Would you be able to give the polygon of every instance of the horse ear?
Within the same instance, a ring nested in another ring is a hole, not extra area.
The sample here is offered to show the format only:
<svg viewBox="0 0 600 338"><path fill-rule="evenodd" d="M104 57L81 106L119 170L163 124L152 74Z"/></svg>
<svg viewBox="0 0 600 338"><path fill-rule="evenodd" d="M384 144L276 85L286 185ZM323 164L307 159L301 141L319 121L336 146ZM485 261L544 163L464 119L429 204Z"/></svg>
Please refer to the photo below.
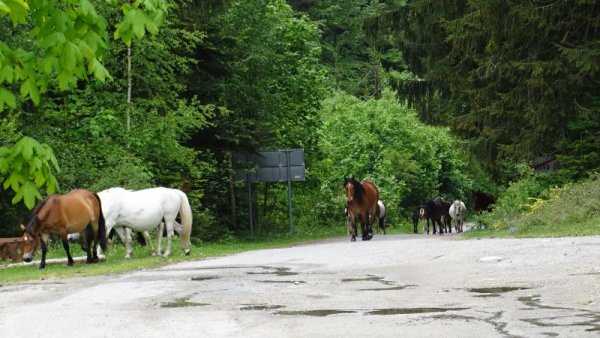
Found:
<svg viewBox="0 0 600 338"><path fill-rule="evenodd" d="M19 229L20 227L21 231L25 231L25 226L22 224L20 224Z"/></svg>

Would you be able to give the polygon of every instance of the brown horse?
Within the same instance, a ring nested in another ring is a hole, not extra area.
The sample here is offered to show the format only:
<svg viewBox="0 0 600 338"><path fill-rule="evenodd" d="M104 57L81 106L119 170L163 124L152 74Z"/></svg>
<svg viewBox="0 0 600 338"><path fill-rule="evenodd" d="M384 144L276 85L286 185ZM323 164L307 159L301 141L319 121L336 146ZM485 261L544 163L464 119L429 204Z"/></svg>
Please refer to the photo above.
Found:
<svg viewBox="0 0 600 338"><path fill-rule="evenodd" d="M372 182L366 181L359 182L353 177L350 178L344 177L344 187L346 195L348 214L348 227L351 234L351 241L356 241L357 230L356 225L356 216L359 216L361 224L362 236L363 241L372 239L373 235L371 224L371 215L378 215L377 210L377 206L379 198L379 193L377 188Z"/></svg>
<svg viewBox="0 0 600 338"><path fill-rule="evenodd" d="M57 234L61 237L68 259L68 266L72 266L74 262L69 249L69 243L67 237L69 233L81 233L82 245L85 249L87 254L87 263L94 263L98 261L97 248L99 242L102 249L106 251L106 229L100 200L97 194L82 189L72 191L65 195L51 195L44 199L33 211L32 217L25 227L22 223L20 226L23 231L23 240L24 244L23 255L24 262L30 262L35 251L41 241L42 251L42 257L39 268L44 268L47 250L48 238L51 233ZM94 241L93 248L88 244Z"/></svg>

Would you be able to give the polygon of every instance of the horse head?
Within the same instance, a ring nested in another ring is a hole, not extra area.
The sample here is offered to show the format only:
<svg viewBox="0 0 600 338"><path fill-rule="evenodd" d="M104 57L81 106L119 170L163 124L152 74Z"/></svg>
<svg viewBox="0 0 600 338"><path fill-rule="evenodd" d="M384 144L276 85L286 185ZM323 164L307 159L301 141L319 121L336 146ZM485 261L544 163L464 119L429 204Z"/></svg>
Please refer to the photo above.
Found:
<svg viewBox="0 0 600 338"><path fill-rule="evenodd" d="M32 221L37 223L37 218L35 215L32 220L29 222L27 227L20 223L20 228L23 233L22 237L23 243L23 260L26 262L31 262L32 258L38 247L40 242L39 237L33 232L31 227Z"/></svg>
<svg viewBox="0 0 600 338"><path fill-rule="evenodd" d="M363 189L361 183L359 182L353 177L344 177L344 187L346 194L346 199L349 204L356 200L359 203L361 203L363 194Z"/></svg>
<svg viewBox="0 0 600 338"><path fill-rule="evenodd" d="M455 200L453 203L453 206L454 212L456 215L456 217L460 217L461 212L463 212L463 211L461 207L461 203L463 203L459 200Z"/></svg>

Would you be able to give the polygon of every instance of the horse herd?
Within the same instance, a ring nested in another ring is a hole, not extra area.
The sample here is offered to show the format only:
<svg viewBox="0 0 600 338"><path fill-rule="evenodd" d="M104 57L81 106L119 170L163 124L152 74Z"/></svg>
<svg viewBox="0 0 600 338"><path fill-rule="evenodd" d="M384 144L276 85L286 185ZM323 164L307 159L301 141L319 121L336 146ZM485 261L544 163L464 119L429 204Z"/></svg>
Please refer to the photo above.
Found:
<svg viewBox="0 0 600 338"><path fill-rule="evenodd" d="M82 246L87 255L86 263L94 263L98 261L98 247L105 251L107 239L113 228L126 245L126 258L131 257L131 230L142 232L153 253L161 255L163 227L166 227L168 242L164 256L170 255L175 230L180 234L184 253L189 255L192 223L192 211L186 195L180 190L161 187L134 191L116 187L95 193L84 189L76 189L64 195L51 195L47 197L36 206L27 225L20 224L23 235L23 258L25 262L30 262L37 247L41 245L42 257L38 268L44 268L50 233L60 237L67 256L68 266L72 266L74 262L69 249L68 234L79 233ZM157 251L155 252L150 240L148 231L157 229L158 239ZM179 214L181 224L175 221Z"/></svg>
<svg viewBox="0 0 600 338"><path fill-rule="evenodd" d="M372 182L365 180L360 182L353 177L344 177L344 185L346 200L345 214L347 219L348 232L352 241L356 241L357 232L356 219L360 220L363 240L370 240L373 236L372 223L378 222L380 228L385 233L386 224L385 217L386 216L384 203L379 198L378 188ZM422 205L415 208L412 214L413 228L414 233L418 233L418 225L420 221L425 221L425 230L428 235L431 222L433 234L451 233L452 229L451 223L454 219L456 233L463 231L463 225L467 210L465 203L460 200L455 200L452 204L441 197L436 197L427 201ZM496 200L490 193L478 192L473 193L473 205L476 212L490 211Z"/></svg>
<svg viewBox="0 0 600 338"><path fill-rule="evenodd" d="M21 224L23 244L23 260L30 263L38 245L42 247L42 257L38 268L44 268L50 234L56 234L60 237L67 256L68 266L72 266L74 262L69 249L69 235L78 233L87 257L86 263L94 263L98 261L98 251L106 249L107 239L113 229L125 244L127 258L132 257L131 232L136 231L143 234L153 254L162 255L162 237L165 226L167 234L167 248L163 255L169 257L175 230L180 234L184 253L189 255L192 223L192 211L186 194L182 190L160 187L134 191L116 187L95 193L84 189L76 189L64 195L55 194L47 197L34 208L31 218L26 226ZM344 186L346 197L346 213L348 232L352 241L356 241L357 231L356 220L360 220L363 240L369 240L373 238L372 224L376 222L385 235L386 229L386 207L380 199L378 189L372 182L364 180L360 182L353 177L344 177ZM462 232L464 218L467 212L465 204L459 200L449 203L439 196L426 202L413 212L414 231L416 234L419 220L426 220L426 231L429 235L429 224L432 223L434 233L451 232L451 219L455 220L455 232ZM479 211L488 210L494 202L494 198L489 193L474 193L474 210ZM151 244L149 230L157 230L157 251ZM178 214L181 223L175 221Z"/></svg>

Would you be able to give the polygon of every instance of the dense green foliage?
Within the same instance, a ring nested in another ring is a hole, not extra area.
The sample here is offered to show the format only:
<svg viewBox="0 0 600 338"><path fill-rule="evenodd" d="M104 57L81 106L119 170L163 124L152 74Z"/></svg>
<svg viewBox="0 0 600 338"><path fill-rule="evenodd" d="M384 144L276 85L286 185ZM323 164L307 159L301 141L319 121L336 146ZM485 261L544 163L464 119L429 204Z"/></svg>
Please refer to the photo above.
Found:
<svg viewBox="0 0 600 338"><path fill-rule="evenodd" d="M83 188L98 191L115 185L135 189L157 186L177 187L187 192L194 212L194 240L232 242L248 234L248 206L252 207L257 235L288 236L287 186L283 184L252 184L234 181L233 159L237 154L278 149L303 148L306 156L306 181L293 183L293 211L296 234L320 234L324 229L344 232L342 182L345 175L375 181L388 208L392 224L403 224L412 209L435 195L466 200L474 190L501 192L493 225L516 213L529 212L530 198L553 201L550 187L588 177L599 165L598 35L600 6L593 2L414 1L215 0L53 1L13 0L0 3L0 210L0 235L17 235L16 224L24 222L36 201L51 193ZM534 156L554 154L565 167L559 176L536 176L524 169ZM493 186L513 182L505 188Z"/></svg>
<svg viewBox="0 0 600 338"><path fill-rule="evenodd" d="M600 6L594 1L473 1L458 1L446 2L418 0L414 1L388 1L387 10L369 21L369 30L397 37L410 69L419 79L400 82L399 86L415 99L423 117L430 121L449 125L469 142L469 147L504 179L512 179L512 164L531 160L536 156L558 153L571 165L571 174L581 178L585 171L598 165L597 125L599 110L598 106L600 37Z"/></svg>
<svg viewBox="0 0 600 338"><path fill-rule="evenodd" d="M493 212L482 216L481 220L487 225L485 229L469 233L469 237L487 236L498 237L516 236L523 237L566 236L597 235L600 231L600 200L599 196L600 182L598 177L575 184L570 184L560 187L550 185L547 176L534 176L525 173L521 179L509 185L502 197L498 201Z"/></svg>

